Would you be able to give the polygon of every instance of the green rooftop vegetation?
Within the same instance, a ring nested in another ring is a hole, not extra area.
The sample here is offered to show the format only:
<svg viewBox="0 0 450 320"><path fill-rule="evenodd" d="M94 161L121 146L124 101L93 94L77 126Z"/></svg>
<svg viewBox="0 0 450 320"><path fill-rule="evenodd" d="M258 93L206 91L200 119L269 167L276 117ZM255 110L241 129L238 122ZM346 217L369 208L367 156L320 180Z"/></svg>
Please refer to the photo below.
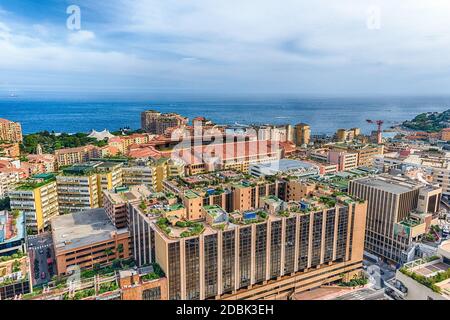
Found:
<svg viewBox="0 0 450 320"><path fill-rule="evenodd" d="M179 210L185 208L183 204L176 203L169 206L169 211L174 211Z"/></svg>
<svg viewBox="0 0 450 320"><path fill-rule="evenodd" d="M441 288L438 286L436 284L446 280L450 278L450 268L445 271L439 272L436 275L428 277L418 274L413 271L409 270L410 269L404 267L400 269L400 272L411 278L416 281L432 290L432 291L437 293L441 293Z"/></svg>
<svg viewBox="0 0 450 320"><path fill-rule="evenodd" d="M199 197L200 196L191 190L187 190L184 195L189 199L194 199Z"/></svg>
<svg viewBox="0 0 450 320"><path fill-rule="evenodd" d="M16 189L16 190L23 191L28 191L36 189L46 185L57 180L56 179L53 175L53 177L46 180L37 179L35 180L31 179L19 184L18 185Z"/></svg>
<svg viewBox="0 0 450 320"><path fill-rule="evenodd" d="M181 232L180 237L189 237L197 235L202 233L203 232L205 227L202 223L190 221L181 221L181 220L176 222L175 227L177 228L186 229ZM172 226L167 218L162 217L158 219L156 223L161 230L168 236L172 236L172 230L173 226Z"/></svg>

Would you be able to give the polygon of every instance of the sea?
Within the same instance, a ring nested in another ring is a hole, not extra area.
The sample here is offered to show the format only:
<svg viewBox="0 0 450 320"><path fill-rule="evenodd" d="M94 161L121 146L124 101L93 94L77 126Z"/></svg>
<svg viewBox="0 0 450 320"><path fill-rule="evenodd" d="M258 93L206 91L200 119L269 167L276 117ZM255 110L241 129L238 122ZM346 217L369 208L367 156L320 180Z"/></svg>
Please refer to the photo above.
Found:
<svg viewBox="0 0 450 320"><path fill-rule="evenodd" d="M300 122L309 123L313 134L331 134L339 128L360 127L364 134L376 129L374 125L367 123L367 119L385 121L384 128L389 128L424 112L441 112L450 108L450 97L386 97L322 98L318 97L296 98L228 98L211 98L188 100L156 100L127 102L89 101L62 101L24 100L13 98L0 100L0 117L21 123L24 134L46 131L61 133L89 132L94 129L98 131L106 129L113 131L126 127L133 129L140 129L140 112L150 109L166 112L175 112L191 118L203 116L218 124L295 124Z"/></svg>

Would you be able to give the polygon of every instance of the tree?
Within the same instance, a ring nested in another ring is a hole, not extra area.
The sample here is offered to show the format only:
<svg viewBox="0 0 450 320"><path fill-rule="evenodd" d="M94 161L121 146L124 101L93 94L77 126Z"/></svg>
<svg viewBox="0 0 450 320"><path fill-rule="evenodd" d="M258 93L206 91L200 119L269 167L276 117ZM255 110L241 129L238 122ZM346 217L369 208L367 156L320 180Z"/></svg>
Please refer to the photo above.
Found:
<svg viewBox="0 0 450 320"><path fill-rule="evenodd" d="M107 261L109 264L109 259L110 255L114 254L113 253L112 249L109 248L105 250L104 253L105 253L107 257Z"/></svg>

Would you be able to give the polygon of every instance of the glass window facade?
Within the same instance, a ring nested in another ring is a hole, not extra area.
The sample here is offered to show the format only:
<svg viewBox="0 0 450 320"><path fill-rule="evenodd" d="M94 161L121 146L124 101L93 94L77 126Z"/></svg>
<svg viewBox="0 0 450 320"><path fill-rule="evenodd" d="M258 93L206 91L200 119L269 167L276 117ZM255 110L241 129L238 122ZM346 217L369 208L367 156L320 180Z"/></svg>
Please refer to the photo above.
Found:
<svg viewBox="0 0 450 320"><path fill-rule="evenodd" d="M285 249L284 270L284 274L289 274L294 272L295 258L295 241L296 221L296 217L286 219L285 234Z"/></svg>
<svg viewBox="0 0 450 320"><path fill-rule="evenodd" d="M239 259L240 287L245 287L250 285L251 275L251 247L252 231L251 227L246 227L239 230Z"/></svg>
<svg viewBox="0 0 450 320"><path fill-rule="evenodd" d="M142 300L161 300L161 288L159 287L154 288L148 289L143 291L142 296Z"/></svg>
<svg viewBox="0 0 450 320"><path fill-rule="evenodd" d="M338 221L337 239L336 252L336 260L344 261L345 259L346 247L347 242L348 224L348 208L342 208L339 210Z"/></svg>
<svg viewBox="0 0 450 320"><path fill-rule="evenodd" d="M281 235L282 220L272 222L271 227L271 239L270 244L271 242L270 261L270 277L275 278L279 277L281 273L281 239L282 233Z"/></svg>
<svg viewBox="0 0 450 320"><path fill-rule="evenodd" d="M181 299L181 279L180 256L180 245L179 241L174 243L168 243L168 265L169 273L168 271L169 283L169 300L177 300Z"/></svg>
<svg viewBox="0 0 450 320"><path fill-rule="evenodd" d="M235 277L235 234L234 230L232 231L223 232L222 245L222 293L227 293L231 292L234 288L235 284L234 285Z"/></svg>
<svg viewBox="0 0 450 320"><path fill-rule="evenodd" d="M332 261L333 257L334 232L335 228L335 219L336 213L334 208L333 210L329 210L328 209L326 218L325 237L325 242L324 263L326 263Z"/></svg>
<svg viewBox="0 0 450 320"><path fill-rule="evenodd" d="M217 285L218 277L218 246L217 235L215 234L213 235L209 235L204 237L204 257L205 265L204 269L205 275L205 299L216 297L218 289Z"/></svg>
<svg viewBox="0 0 450 320"><path fill-rule="evenodd" d="M185 241L185 258L186 292L186 300L196 300L200 299L200 275L199 242L199 238L197 237Z"/></svg>
<svg viewBox="0 0 450 320"><path fill-rule="evenodd" d="M299 248L299 252L298 259L299 257L298 265L298 269L301 270L306 269L308 265L308 257L309 239L310 217L310 215L304 215L300 216L300 235Z"/></svg>
<svg viewBox="0 0 450 320"><path fill-rule="evenodd" d="M311 265L312 267L316 266L320 264L321 256L322 234L323 212L316 212L315 214L314 212L313 222L314 220L313 228L313 232L312 237L313 235L312 250L312 260Z"/></svg>
<svg viewBox="0 0 450 320"><path fill-rule="evenodd" d="M267 242L267 224L258 224L256 227L255 251L255 283L261 282L265 280L266 276L266 263L267 245L266 240Z"/></svg>

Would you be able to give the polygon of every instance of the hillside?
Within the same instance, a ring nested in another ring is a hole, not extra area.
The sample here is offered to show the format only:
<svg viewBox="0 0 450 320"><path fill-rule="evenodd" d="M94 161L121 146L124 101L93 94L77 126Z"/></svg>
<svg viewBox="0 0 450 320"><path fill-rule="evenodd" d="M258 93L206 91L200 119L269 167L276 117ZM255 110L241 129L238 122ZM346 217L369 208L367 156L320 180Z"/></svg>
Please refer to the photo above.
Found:
<svg viewBox="0 0 450 320"><path fill-rule="evenodd" d="M418 131L434 132L438 132L444 128L450 127L450 109L449 109L441 113L437 112L424 113L420 114L410 121L406 121L401 124L406 128Z"/></svg>

